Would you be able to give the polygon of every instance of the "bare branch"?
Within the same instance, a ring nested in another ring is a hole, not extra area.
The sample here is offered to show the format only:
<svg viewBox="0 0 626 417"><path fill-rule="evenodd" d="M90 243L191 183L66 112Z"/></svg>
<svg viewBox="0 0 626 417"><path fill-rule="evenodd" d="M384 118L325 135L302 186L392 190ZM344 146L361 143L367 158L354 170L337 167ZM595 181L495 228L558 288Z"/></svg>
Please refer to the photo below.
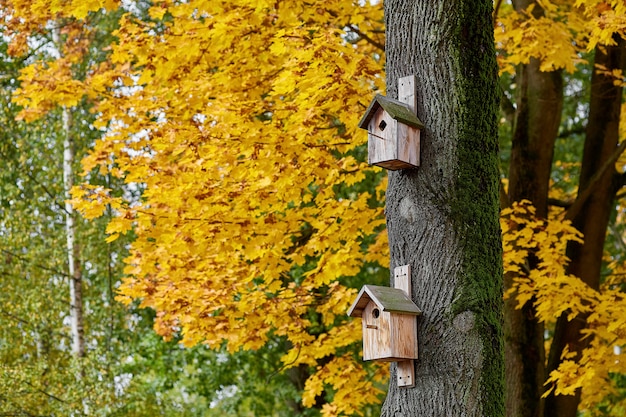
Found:
<svg viewBox="0 0 626 417"><path fill-rule="evenodd" d="M578 214L589 197L590 197L594 190L594 186L607 171L608 170L614 167L615 162L619 159L620 155L626 150L626 141L622 141L610 157L592 177L589 182L588 186L581 192L566 213L565 219L570 220L574 219Z"/></svg>
<svg viewBox="0 0 626 417"><path fill-rule="evenodd" d="M362 39L366 41L370 44L376 47L382 51L383 53L385 50L385 45L374 39L369 36L363 32L359 30L356 26L351 24L352 25L348 25L348 28Z"/></svg>
<svg viewBox="0 0 626 417"><path fill-rule="evenodd" d="M14 252L10 251L6 249L0 249L0 253L1 252L12 257L14 257L21 261L32 265L38 268L46 271L51 272L57 275L65 277L70 277L67 273L60 271L56 269L45 266L46 265L39 264L29 259Z"/></svg>
<svg viewBox="0 0 626 417"><path fill-rule="evenodd" d="M559 207L567 209L571 207L574 203L574 201L569 201L561 200L553 198L548 198L547 202L549 206Z"/></svg>

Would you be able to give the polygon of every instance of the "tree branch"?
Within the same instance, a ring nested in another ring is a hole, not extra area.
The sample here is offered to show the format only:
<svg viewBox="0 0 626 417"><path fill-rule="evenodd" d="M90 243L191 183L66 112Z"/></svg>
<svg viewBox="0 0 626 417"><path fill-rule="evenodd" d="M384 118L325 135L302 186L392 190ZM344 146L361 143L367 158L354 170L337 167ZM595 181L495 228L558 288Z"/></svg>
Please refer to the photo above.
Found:
<svg viewBox="0 0 626 417"><path fill-rule="evenodd" d="M25 384L30 386L38 392L48 397L48 398L53 399L62 403L66 403L66 401L56 396L36 387L32 384L27 381L23 380L21 382L25 383Z"/></svg>
<svg viewBox="0 0 626 417"><path fill-rule="evenodd" d="M35 330L38 332L42 332L42 328L37 326L31 322L25 319L3 309L0 309L0 314L5 316L14 321L21 323L26 326ZM48 330L47 333L53 335L70 340L70 336L63 333L51 330Z"/></svg>
<svg viewBox="0 0 626 417"><path fill-rule="evenodd" d="M507 121L512 124L515 118L516 108L514 104L505 92L501 84L497 84L500 91L500 107L504 114Z"/></svg>
<svg viewBox="0 0 626 417"><path fill-rule="evenodd" d="M352 25L347 25L349 29L367 42L381 50L383 53L385 50L385 45L375 40L366 34L359 30L356 26L351 24Z"/></svg>
<svg viewBox="0 0 626 417"><path fill-rule="evenodd" d="M36 263L29 259L6 249L0 249L0 253L1 252L12 257L14 257L21 261L32 265L40 269L65 277L70 277L67 273Z"/></svg>
<svg viewBox="0 0 626 417"><path fill-rule="evenodd" d="M563 139L563 138L567 138L572 135L577 134L583 134L586 130L586 126L577 126L571 129L562 131L558 134L558 138Z"/></svg>
<svg viewBox="0 0 626 417"><path fill-rule="evenodd" d="M563 208L568 209L572 206L574 202L570 200L570 201L556 199L554 198L548 198L547 201L548 205L556 207L560 207Z"/></svg>
<svg viewBox="0 0 626 417"><path fill-rule="evenodd" d="M503 182L500 179L499 188L499 192L500 208L501 210L507 208L509 208L511 204Z"/></svg>
<svg viewBox="0 0 626 417"><path fill-rule="evenodd" d="M493 14L493 23L494 29L497 25L497 21L500 7L502 3L502 0L496 0L494 7Z"/></svg>
<svg viewBox="0 0 626 417"><path fill-rule="evenodd" d="M22 164L18 163L14 169L25 174L28 179L36 185L40 187L47 196L51 199L52 203L64 212L66 212L64 205L58 202L56 196L41 182L32 174L28 171L30 170ZM3 160L7 161L10 159L4 152L0 152L0 156ZM18 148L14 146L14 149L19 152Z"/></svg>
<svg viewBox="0 0 626 417"><path fill-rule="evenodd" d="M565 220L573 220L578 214L587 200L593 192L594 186L607 171L614 166L615 162L619 159L620 155L626 150L626 141L622 141L610 157L592 177L587 186L578 196L574 202L567 211L565 215Z"/></svg>
<svg viewBox="0 0 626 417"><path fill-rule="evenodd" d="M623 173L619 174L618 185L619 183L619 188L626 186L626 172L621 172ZM621 195L623 195L622 193Z"/></svg>

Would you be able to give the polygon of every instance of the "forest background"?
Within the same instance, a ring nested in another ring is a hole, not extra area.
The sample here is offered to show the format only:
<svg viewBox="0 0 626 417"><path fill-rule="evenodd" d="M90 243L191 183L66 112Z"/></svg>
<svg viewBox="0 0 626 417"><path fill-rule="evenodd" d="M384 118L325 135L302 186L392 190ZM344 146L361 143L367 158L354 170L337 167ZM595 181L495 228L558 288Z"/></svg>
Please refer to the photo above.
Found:
<svg viewBox="0 0 626 417"><path fill-rule="evenodd" d="M344 314L363 283L387 285L389 275L384 213L385 171L366 165L366 135L356 127L374 92L385 92L383 3L345 1L86 1L0 0L1 105L0 116L0 277L4 291L0 295L0 414L9 415L187 416L192 415L377 415L385 392L387 367L360 362L360 324ZM620 1L524 1L495 3L494 25L502 91L500 137L502 189L501 197L506 295L507 416L625 415L626 383L622 349L626 344L626 241L624 127L622 119L625 7Z"/></svg>

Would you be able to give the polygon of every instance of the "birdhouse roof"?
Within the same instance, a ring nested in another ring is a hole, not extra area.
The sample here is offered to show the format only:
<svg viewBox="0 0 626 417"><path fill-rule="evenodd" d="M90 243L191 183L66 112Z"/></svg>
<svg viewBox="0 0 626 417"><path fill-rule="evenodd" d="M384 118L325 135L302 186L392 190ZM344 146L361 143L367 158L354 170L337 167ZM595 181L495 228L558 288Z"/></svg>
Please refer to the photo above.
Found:
<svg viewBox="0 0 626 417"><path fill-rule="evenodd" d="M354 317L359 317L368 303L372 301L383 311L405 314L416 315L421 315L421 311L403 290L394 288L370 285L364 285L360 291L355 301L349 310L348 315Z"/></svg>
<svg viewBox="0 0 626 417"><path fill-rule="evenodd" d="M364 115L359 123L359 127L367 130L369 122L378 110L381 108L389 114L392 118L412 127L420 129L424 129L424 125L414 113L408 105L399 101L377 94L371 102Z"/></svg>

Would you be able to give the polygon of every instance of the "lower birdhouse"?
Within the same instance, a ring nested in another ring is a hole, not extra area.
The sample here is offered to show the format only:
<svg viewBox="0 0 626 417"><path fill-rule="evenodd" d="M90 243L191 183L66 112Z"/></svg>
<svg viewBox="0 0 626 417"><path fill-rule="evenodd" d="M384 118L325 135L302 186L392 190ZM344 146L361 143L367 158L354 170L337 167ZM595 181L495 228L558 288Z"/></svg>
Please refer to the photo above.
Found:
<svg viewBox="0 0 626 417"><path fill-rule="evenodd" d="M363 341L363 360L392 361L401 361L418 358L417 327L417 316L421 314L421 310L414 304L405 291L395 288L369 285L365 285L359 293L356 300L348 312L349 316L362 318Z"/></svg>

